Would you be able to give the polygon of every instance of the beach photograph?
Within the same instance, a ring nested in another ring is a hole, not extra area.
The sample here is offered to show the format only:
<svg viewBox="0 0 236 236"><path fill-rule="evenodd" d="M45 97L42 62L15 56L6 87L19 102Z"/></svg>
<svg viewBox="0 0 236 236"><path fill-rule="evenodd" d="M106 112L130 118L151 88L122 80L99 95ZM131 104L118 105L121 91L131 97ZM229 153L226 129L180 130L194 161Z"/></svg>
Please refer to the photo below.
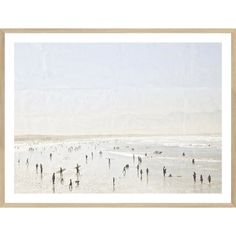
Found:
<svg viewBox="0 0 236 236"><path fill-rule="evenodd" d="M21 194L65 194L97 194L101 193L118 194L147 194L151 193L164 194L213 194L222 192L222 71L221 67L222 53L221 43L197 42L162 42L72 42L64 43L16 42L14 48L14 193Z"/></svg>

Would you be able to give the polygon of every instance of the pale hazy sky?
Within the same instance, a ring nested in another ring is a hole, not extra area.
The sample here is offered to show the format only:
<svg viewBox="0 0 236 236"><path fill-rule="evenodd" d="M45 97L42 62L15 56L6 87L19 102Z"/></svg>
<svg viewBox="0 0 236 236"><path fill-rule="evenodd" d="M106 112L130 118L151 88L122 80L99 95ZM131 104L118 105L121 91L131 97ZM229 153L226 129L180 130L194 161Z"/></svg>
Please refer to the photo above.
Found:
<svg viewBox="0 0 236 236"><path fill-rule="evenodd" d="M15 48L15 134L73 134L77 135L88 134L170 134L221 133L221 44L217 43L16 43Z"/></svg>

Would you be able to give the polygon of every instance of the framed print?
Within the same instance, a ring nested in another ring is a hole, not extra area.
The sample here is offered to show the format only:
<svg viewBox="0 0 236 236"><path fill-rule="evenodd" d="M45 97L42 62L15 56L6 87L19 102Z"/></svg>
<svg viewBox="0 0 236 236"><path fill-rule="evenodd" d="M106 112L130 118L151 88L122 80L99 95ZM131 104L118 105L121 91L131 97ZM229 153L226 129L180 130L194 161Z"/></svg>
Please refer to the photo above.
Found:
<svg viewBox="0 0 236 236"><path fill-rule="evenodd" d="M234 120L235 96L235 30L169 30L119 29L29 30L3 29L1 33L1 184L1 205L5 207L37 206L48 207L172 207L226 207L235 206L235 127Z"/></svg>

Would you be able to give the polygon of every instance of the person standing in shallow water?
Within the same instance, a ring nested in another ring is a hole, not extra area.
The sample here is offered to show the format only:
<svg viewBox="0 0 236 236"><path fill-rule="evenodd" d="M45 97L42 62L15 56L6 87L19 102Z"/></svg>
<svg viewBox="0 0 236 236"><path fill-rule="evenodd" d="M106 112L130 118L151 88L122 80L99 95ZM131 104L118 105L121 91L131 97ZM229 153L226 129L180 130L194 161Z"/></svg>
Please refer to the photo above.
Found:
<svg viewBox="0 0 236 236"><path fill-rule="evenodd" d="M208 178L208 182L211 183L211 175L209 174Z"/></svg>
<svg viewBox="0 0 236 236"><path fill-rule="evenodd" d="M55 183L55 173L53 173L52 178L52 182L54 186Z"/></svg>
<svg viewBox="0 0 236 236"><path fill-rule="evenodd" d="M203 177L204 176L200 175L200 182L203 183Z"/></svg>
<svg viewBox="0 0 236 236"><path fill-rule="evenodd" d="M196 182L196 172L194 172L193 175L194 182Z"/></svg>
<svg viewBox="0 0 236 236"><path fill-rule="evenodd" d="M141 168L140 173L140 177L142 181L142 178L143 170Z"/></svg>
<svg viewBox="0 0 236 236"><path fill-rule="evenodd" d="M71 191L72 191L73 185L72 184L72 180L70 178L69 189Z"/></svg>
<svg viewBox="0 0 236 236"><path fill-rule="evenodd" d="M42 175L43 171L43 167L41 163L40 165L40 172Z"/></svg>
<svg viewBox="0 0 236 236"><path fill-rule="evenodd" d="M165 178L166 172L167 171L165 165L163 168L163 175Z"/></svg>
<svg viewBox="0 0 236 236"><path fill-rule="evenodd" d="M113 192L115 189L115 177L113 177Z"/></svg>
<svg viewBox="0 0 236 236"><path fill-rule="evenodd" d="M136 166L137 170L137 174L139 177L139 164Z"/></svg>

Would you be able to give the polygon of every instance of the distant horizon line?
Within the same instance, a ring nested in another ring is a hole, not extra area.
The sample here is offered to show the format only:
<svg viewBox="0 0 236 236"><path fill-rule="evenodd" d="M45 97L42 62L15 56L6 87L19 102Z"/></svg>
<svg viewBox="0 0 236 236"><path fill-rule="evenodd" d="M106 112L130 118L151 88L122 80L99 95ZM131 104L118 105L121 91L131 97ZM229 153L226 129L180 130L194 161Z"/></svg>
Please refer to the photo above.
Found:
<svg viewBox="0 0 236 236"><path fill-rule="evenodd" d="M112 137L137 136L189 136L194 135L198 136L203 135L203 136L208 135L219 136L223 134L219 133L192 133L190 134L79 134L81 135L77 134L14 134L15 139L16 138L25 137Z"/></svg>

